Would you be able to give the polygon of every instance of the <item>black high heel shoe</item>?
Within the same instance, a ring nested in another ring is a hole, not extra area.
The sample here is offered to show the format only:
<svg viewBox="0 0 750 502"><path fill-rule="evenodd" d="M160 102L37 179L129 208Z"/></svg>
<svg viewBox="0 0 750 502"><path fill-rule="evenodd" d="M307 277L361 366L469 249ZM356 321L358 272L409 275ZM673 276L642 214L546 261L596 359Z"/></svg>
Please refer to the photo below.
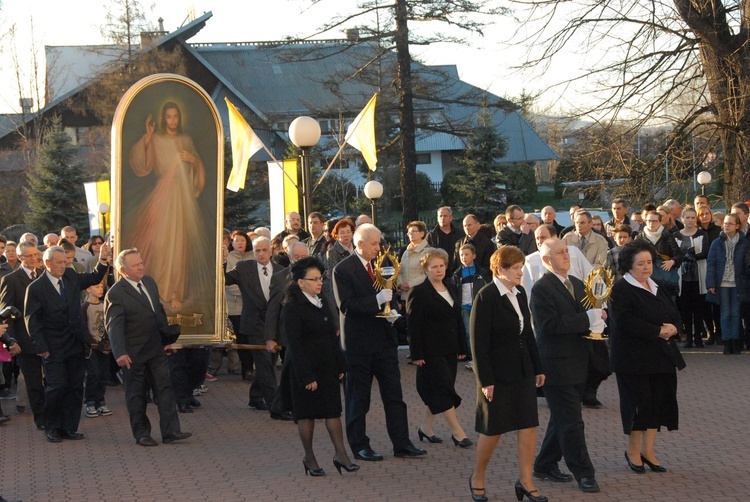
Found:
<svg viewBox="0 0 750 502"><path fill-rule="evenodd" d="M534 493L538 493L538 490L527 491L518 479L515 484L515 493L518 500L522 501L524 496L528 497L529 502L548 502L548 498L546 496L538 495L533 495Z"/></svg>
<svg viewBox="0 0 750 502"><path fill-rule="evenodd" d="M324 468L312 469L307 465L305 459L302 460L305 471L305 475L308 475L316 477L322 476L326 475L325 474Z"/></svg>
<svg viewBox="0 0 750 502"><path fill-rule="evenodd" d="M641 458L644 464L648 465L648 466L651 470L651 471L660 473L667 472L666 468L660 465L655 464L646 459L642 454ZM645 467L644 470L645 472Z"/></svg>
<svg viewBox="0 0 750 502"><path fill-rule="evenodd" d="M430 436L424 433L421 429L422 428L418 428L418 436L420 440L421 441L422 441L426 438L430 443L442 443L443 441L441 438L435 435Z"/></svg>
<svg viewBox="0 0 750 502"><path fill-rule="evenodd" d="M630 459L628 454L626 450L625 455L625 457L629 468L633 471L639 474L641 474L645 473L645 468L643 464L639 465L634 464Z"/></svg>
<svg viewBox="0 0 750 502"><path fill-rule="evenodd" d="M360 465L354 463L347 465L340 462L334 457L333 460L333 464L341 476L342 474L341 472L342 468L347 472L355 472L360 469Z"/></svg>
<svg viewBox="0 0 750 502"><path fill-rule="evenodd" d="M487 502L488 499L485 494L480 494L474 493L479 491L487 493L486 492L485 488L477 488L472 486L472 479L474 473L472 473L469 478L469 484L472 500L475 502Z"/></svg>
<svg viewBox="0 0 750 502"><path fill-rule="evenodd" d="M460 441L458 440L452 435L451 438L452 439L455 446L458 446L462 448L467 448L473 445L474 443L467 437Z"/></svg>

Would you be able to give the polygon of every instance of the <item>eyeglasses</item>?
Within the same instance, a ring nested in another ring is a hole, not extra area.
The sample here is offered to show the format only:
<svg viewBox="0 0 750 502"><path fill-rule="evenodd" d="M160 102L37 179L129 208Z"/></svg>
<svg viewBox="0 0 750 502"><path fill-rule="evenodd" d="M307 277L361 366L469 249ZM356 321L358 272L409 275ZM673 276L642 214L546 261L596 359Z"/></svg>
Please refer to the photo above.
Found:
<svg viewBox="0 0 750 502"><path fill-rule="evenodd" d="M303 278L302 280L308 281L319 282L323 282L323 277L321 276L317 276L319 277L309 278Z"/></svg>
<svg viewBox="0 0 750 502"><path fill-rule="evenodd" d="M645 221L647 221L647 223L660 223L660 220L656 219L657 220L650 219Z"/></svg>

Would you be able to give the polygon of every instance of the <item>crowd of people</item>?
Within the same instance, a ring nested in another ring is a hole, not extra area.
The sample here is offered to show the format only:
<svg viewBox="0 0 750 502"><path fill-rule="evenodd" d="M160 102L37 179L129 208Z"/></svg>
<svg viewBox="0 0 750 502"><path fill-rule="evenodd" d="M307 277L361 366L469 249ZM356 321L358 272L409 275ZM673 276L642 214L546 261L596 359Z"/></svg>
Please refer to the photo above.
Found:
<svg viewBox="0 0 750 502"><path fill-rule="evenodd" d="M179 413L192 413L206 380L215 380L226 355L229 373L251 381L247 405L276 419L295 421L304 450L303 471L312 476L326 475L312 448L315 419L324 420L334 448L333 465L340 474L361 468L351 460L380 461L385 457L372 448L366 431L373 379L377 379L394 456L410 458L428 454L411 441L397 353L398 344L409 343L409 361L416 366L416 389L425 406L415 433L420 442L441 443L435 418L445 421L455 447L476 448L475 465L468 479L472 500L487 501L485 472L502 435L517 430L519 476L514 488L518 499L546 502L534 480L575 481L583 492L600 491L585 440L582 407L600 408L596 389L614 371L619 391L626 464L635 473L666 471L654 451L657 430L678 428L677 371L686 366L676 342L682 338L687 349L722 343L724 355L739 354L750 347L750 251L747 203L735 203L728 214L713 212L706 196L697 196L690 207L673 200L631 211L623 198L613 199L610 221L577 206L570 207L571 226L559 225L554 207L544 207L538 216L512 204L489 225L470 213L457 226L450 206L437 209L437 225L430 230L423 221L407 222L395 290L379 288L373 266L386 241L367 215L330 221L313 211L305 223L295 211L286 216L284 231L273 237L267 228L226 231L223 245L226 309L238 346L263 350L172 349L180 328L168 324L157 285L137 249L124 249L114 258L107 236L92 236L81 249L72 226L44 236L42 246L33 234L25 234L15 243L0 235L0 308L14 306L21 318L0 323L0 334L12 361L3 364L1 398L12 398L11 381L17 379L16 403L19 414L29 408L48 442L84 439L78 429L82 413L91 418L111 415L104 393L117 374L124 384L131 431L138 446L157 446L145 410L151 401L159 408L162 443L190 438L180 427ZM462 426L455 410L463 403L454 386L460 361L476 375L476 445ZM586 275L600 265L617 278L605 308L584 308ZM536 455L537 397L546 399L551 413L542 444ZM589 340L589 332L608 334L608 342ZM387 304L396 315L381 315ZM559 469L563 459L571 474ZM8 420L0 408L0 424Z"/></svg>

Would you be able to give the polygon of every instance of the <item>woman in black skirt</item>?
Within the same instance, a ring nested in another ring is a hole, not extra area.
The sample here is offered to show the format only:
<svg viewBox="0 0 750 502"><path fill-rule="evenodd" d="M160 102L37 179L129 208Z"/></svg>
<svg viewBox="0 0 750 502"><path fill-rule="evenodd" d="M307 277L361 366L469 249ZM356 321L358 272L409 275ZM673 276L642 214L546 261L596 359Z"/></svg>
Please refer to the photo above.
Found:
<svg viewBox="0 0 750 502"><path fill-rule="evenodd" d="M682 369L685 365L675 340L680 324L680 315L669 294L650 278L656 259L656 251L651 244L645 241L633 241L622 248L619 258L619 267L624 276L614 284L609 304L611 366L616 375L620 399L620 408L624 434L629 436L625 457L629 468L637 473L645 472L645 463L654 473L667 471L656 458L654 448L655 436L661 425L672 431L678 428L677 378L675 369Z"/></svg>
<svg viewBox="0 0 750 502"><path fill-rule="evenodd" d="M289 287L281 314L282 331L287 342L287 352L285 390L291 401L291 408L305 452L303 463L306 475L321 476L325 473L316 460L312 445L315 419L325 419L325 424L335 448L333 463L340 474L342 468L349 472L358 470L359 466L351 462L345 448L340 417L342 412L339 382L344 376L344 363L339 346L334 319L335 311L321 293L324 268L316 258L310 257L298 260L291 266L292 283Z"/></svg>
<svg viewBox="0 0 750 502"><path fill-rule="evenodd" d="M476 431L480 433L476 454L474 472L469 481L472 497L476 501L485 501L485 471L492 454L502 434L517 430L518 456L520 476L514 488L520 501L525 495L532 502L547 502L547 497L539 495L534 485L532 470L536 443L535 436L538 419L536 388L542 386L545 380L532 327L526 292L520 285L523 277L524 253L515 246L504 246L493 253L490 262L494 282L483 287L477 295L473 305L470 322L471 346L477 385Z"/></svg>
<svg viewBox="0 0 750 502"><path fill-rule="evenodd" d="M447 252L439 248L429 248L419 262L428 278L412 289L407 301L408 327L412 360L417 367L417 391L427 407L422 424L417 431L420 440L426 439L432 443L439 443L443 440L435 435L433 429L435 418L439 413L444 417L452 433L452 440L456 446L465 448L474 445L458 422L455 411L462 401L455 389L457 360L466 358L465 334L461 311L461 303L457 292L446 279L449 258Z"/></svg>

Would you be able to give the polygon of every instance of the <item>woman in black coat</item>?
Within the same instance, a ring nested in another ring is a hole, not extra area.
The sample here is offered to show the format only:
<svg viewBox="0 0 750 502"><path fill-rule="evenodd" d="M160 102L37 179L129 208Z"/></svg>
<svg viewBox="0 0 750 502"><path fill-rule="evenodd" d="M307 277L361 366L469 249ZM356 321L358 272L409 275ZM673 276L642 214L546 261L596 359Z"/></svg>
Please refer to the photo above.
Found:
<svg viewBox="0 0 750 502"><path fill-rule="evenodd" d="M656 252L648 242L634 241L625 245L620 253L619 267L624 276L614 284L609 304L611 366L616 375L620 399L620 406L623 431L630 437L625 455L628 466L637 473L645 472L644 463L654 472L666 472L655 456L654 444L657 431L664 425L669 430L678 429L677 381L675 369L682 369L685 365L674 338L677 334L681 322L679 313L669 294L650 278L656 259Z"/></svg>
<svg viewBox="0 0 750 502"><path fill-rule="evenodd" d="M473 444L457 421L456 410L462 400L455 390L457 359L465 359L467 351L460 302L456 290L448 285L446 274L449 263L448 253L439 248L431 248L425 252L420 263L428 279L412 289L407 301L408 327L412 360L417 367L417 390L427 408L422 424L417 431L420 441L426 438L430 443L439 443L443 440L435 435L433 429L436 415L442 414L451 430L454 445L466 448Z"/></svg>
<svg viewBox="0 0 750 502"><path fill-rule="evenodd" d="M334 319L335 311L321 293L324 268L315 257L299 259L291 266L292 283L287 291L286 302L281 312L281 328L287 344L286 390L290 397L292 411L305 452L303 463L306 475L321 476L326 474L316 461L312 445L315 419L325 419L325 424L335 448L334 465L340 473L342 468L349 472L358 470L359 466L351 462L345 448L340 417L342 411L339 382L344 376L344 364L339 345Z"/></svg>
<svg viewBox="0 0 750 502"><path fill-rule="evenodd" d="M525 495L530 501L546 502L547 498L537 494L532 475L532 465L534 458L538 420L536 388L542 386L545 380L533 331L526 293L520 285L523 277L524 253L515 246L503 246L492 255L490 265L494 280L477 294L472 310L470 324L471 346L477 385L476 431L480 433L476 454L474 472L469 481L473 500L478 501L488 500L484 494L486 467L502 434L517 430L519 475L515 488L519 500Z"/></svg>

